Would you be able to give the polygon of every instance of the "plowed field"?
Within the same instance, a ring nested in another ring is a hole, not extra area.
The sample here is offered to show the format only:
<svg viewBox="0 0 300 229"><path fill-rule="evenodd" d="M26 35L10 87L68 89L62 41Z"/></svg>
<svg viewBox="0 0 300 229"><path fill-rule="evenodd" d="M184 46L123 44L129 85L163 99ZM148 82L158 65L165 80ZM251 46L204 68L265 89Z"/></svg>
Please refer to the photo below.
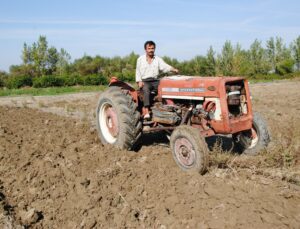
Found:
<svg viewBox="0 0 300 229"><path fill-rule="evenodd" d="M211 151L209 171L204 175L184 173L176 164L172 157L167 139L161 134L143 136L141 148L136 152L124 151L100 144L94 125L95 110L99 93L91 93L46 97L12 97L0 98L0 228L97 228L300 228L300 89L300 81L251 85L254 109L264 115L272 134L272 142L267 150L254 157L240 155L231 150L231 142L224 137L209 141Z"/></svg>

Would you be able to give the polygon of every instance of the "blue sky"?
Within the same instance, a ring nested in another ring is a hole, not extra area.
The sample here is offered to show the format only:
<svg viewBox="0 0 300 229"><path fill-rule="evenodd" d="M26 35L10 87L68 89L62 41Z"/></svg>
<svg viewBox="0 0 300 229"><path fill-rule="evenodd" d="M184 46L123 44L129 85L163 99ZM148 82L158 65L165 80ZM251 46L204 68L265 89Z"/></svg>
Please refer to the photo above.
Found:
<svg viewBox="0 0 300 229"><path fill-rule="evenodd" d="M210 45L219 53L225 41L230 40L233 44L240 43L246 50L256 38L264 42L271 37L280 36L287 45L300 35L300 0L255 0L251 1L235 0L222 1L218 0L205 1L197 0L112 0L26 0L1 0L0 7L0 70L8 71L10 65L21 64L21 52L24 42L30 45L38 39L39 35L46 35L50 47L54 46L59 49L64 48L69 52L73 60L81 57L85 54L93 56L98 55L110 57L118 55L123 56L128 54L132 51L139 54L144 53L143 44L146 40L154 40L157 44L156 54L161 56L166 55L181 60L190 59L197 55L205 55Z"/></svg>

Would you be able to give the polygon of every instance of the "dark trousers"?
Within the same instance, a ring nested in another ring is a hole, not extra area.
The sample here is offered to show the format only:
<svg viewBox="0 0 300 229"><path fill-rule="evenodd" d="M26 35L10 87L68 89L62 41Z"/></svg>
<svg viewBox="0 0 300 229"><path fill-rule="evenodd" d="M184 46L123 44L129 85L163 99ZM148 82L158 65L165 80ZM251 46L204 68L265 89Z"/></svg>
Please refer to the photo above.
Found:
<svg viewBox="0 0 300 229"><path fill-rule="evenodd" d="M151 102L151 92L155 92L155 96L156 95L158 90L159 80L154 80L150 81L143 81L144 83L144 85L142 89L143 90L144 102L143 100L144 104L144 107L149 107Z"/></svg>

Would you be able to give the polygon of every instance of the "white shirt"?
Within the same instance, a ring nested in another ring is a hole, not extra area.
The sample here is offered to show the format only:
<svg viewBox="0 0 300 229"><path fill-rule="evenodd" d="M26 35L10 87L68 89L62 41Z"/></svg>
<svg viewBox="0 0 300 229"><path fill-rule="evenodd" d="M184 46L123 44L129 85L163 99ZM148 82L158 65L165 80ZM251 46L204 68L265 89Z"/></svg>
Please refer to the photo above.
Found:
<svg viewBox="0 0 300 229"><path fill-rule="evenodd" d="M157 56L154 56L151 63L149 64L147 61L146 54L145 54L141 56L140 56L137 61L136 72L136 82L142 81L143 79L152 78L157 78L157 75L158 77L160 71L164 72L165 73L171 71L172 68L173 67L165 63L163 59Z"/></svg>

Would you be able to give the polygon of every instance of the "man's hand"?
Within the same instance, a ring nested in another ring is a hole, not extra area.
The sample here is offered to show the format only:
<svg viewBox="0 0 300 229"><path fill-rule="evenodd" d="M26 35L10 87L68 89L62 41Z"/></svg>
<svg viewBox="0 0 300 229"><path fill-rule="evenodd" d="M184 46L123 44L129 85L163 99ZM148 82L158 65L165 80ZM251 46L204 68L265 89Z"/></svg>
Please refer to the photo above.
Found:
<svg viewBox="0 0 300 229"><path fill-rule="evenodd" d="M138 87L141 88L144 86L144 83L141 81L138 82Z"/></svg>
<svg viewBox="0 0 300 229"><path fill-rule="evenodd" d="M179 70L175 68L174 67L171 71L177 74L179 73Z"/></svg>

